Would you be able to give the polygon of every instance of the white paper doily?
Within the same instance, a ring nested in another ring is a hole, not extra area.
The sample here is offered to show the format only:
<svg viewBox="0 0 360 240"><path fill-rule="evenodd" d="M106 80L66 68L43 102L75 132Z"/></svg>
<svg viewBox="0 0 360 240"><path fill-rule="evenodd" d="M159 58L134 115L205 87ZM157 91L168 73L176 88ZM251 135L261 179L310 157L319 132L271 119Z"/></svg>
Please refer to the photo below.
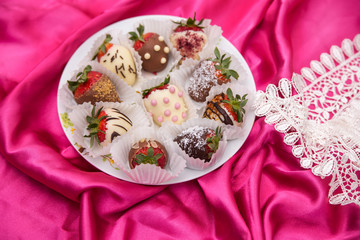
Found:
<svg viewBox="0 0 360 240"><path fill-rule="evenodd" d="M293 74L291 81L284 78L279 81L278 86L272 84L268 85L266 91L258 91L255 106L255 115L261 117L265 116L265 123L274 124L276 130L285 134L284 142L292 147L293 156L300 158L300 163L303 168L311 169L313 174L322 178L331 176L330 188L328 196L330 204L344 204L354 203L360 206L360 84L360 33L352 40L348 39L343 40L341 47L335 46L330 47L330 54L326 53L321 54L320 61L311 61L310 68L306 67L301 69L301 74ZM292 94L294 89L296 93Z"/></svg>

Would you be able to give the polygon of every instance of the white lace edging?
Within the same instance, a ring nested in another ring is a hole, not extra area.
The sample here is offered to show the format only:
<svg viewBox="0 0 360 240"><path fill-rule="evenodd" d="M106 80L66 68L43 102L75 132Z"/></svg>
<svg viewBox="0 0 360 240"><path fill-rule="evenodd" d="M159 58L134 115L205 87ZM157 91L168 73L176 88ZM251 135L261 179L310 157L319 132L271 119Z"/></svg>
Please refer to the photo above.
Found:
<svg viewBox="0 0 360 240"><path fill-rule="evenodd" d="M341 47L331 46L330 54L326 53L321 54L320 61L311 61L310 68L306 67L301 69L301 74L293 74L291 81L284 78L279 81L278 86L272 84L268 85L265 92L257 91L255 106L255 114L260 117L265 117L265 123L274 124L276 130L285 134L284 142L292 147L292 152L295 157L300 158L300 163L303 168L311 169L313 174L322 178L332 176L328 197L331 204L344 204L354 203L360 206L360 84L360 33L353 40L347 39L343 40ZM292 92L293 88L298 94Z"/></svg>

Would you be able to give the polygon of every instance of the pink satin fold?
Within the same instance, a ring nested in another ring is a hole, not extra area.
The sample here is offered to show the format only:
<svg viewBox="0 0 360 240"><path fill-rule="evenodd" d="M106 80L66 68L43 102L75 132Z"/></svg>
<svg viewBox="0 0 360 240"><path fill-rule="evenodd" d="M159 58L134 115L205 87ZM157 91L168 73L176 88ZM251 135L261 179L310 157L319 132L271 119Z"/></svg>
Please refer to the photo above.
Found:
<svg viewBox="0 0 360 240"><path fill-rule="evenodd" d="M308 67L311 60L318 60L321 53L329 51L331 45L340 45L344 38L352 39L360 30L360 2L356 0L339 1L335 0L318 1L314 0L255 0L227 1L213 0L155 1L128 0L122 1L45 1L5 0L0 3L0 147L0 239L270 239L360 239L360 207L353 204L342 206L329 205L327 196L330 179L321 179L300 166L299 160L292 155L291 148L283 143L283 135L257 117L249 137L240 150L220 168L198 179L168 186L146 186L119 180L98 170L79 155L68 141L59 122L57 108L57 89L63 69L75 50L91 35L108 25L124 19L141 15L158 14L192 17L195 11L198 18L212 18L212 23L222 27L224 36L242 53L252 72L258 90L264 90L268 84L277 84L280 78L291 78L293 72L299 72L302 67Z"/></svg>

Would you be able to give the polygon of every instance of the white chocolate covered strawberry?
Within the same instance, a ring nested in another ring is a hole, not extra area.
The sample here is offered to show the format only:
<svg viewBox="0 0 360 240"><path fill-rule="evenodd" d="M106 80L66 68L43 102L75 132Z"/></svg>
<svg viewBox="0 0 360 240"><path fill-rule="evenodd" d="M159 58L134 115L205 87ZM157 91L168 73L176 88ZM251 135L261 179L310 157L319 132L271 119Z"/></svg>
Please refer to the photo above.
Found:
<svg viewBox="0 0 360 240"><path fill-rule="evenodd" d="M114 73L126 82L130 86L134 85L136 80L137 75L135 63L132 55L129 49L123 46L117 45L109 42L112 40L111 34L107 34L105 39L96 52L92 60L97 59L98 62L110 71Z"/></svg>
<svg viewBox="0 0 360 240"><path fill-rule="evenodd" d="M89 124L87 130L89 131L89 135L84 136L90 138L90 147L92 147L95 142L103 146L105 146L110 143L118 136L125 134L132 126L132 122L125 114L121 113L118 109L112 108L104 108L102 107L95 112L95 104L92 109L91 116L86 116L86 120Z"/></svg>
<svg viewBox="0 0 360 240"><path fill-rule="evenodd" d="M169 84L170 77L167 77L164 82L158 86L143 91L144 104L147 110L152 117L154 122L158 125L161 126L164 121L169 121L176 124L180 124L187 119L187 108L183 96L183 92L178 89L175 85Z"/></svg>

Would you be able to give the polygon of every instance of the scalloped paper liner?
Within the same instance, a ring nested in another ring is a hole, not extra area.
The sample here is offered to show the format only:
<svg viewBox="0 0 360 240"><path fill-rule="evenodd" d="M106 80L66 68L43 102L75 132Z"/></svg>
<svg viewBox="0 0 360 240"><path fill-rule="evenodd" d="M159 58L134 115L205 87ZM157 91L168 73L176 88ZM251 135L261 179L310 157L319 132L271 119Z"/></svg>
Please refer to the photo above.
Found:
<svg viewBox="0 0 360 240"><path fill-rule="evenodd" d="M83 136L89 134L87 129L88 123L86 120L86 116L91 116L91 112L94 106L89 103L85 103L81 105L78 105L69 115L70 120L73 122L75 130L72 136L72 140L86 149L90 156L96 157L109 154L110 152L111 145L113 145L117 139L122 138L126 138L129 132L117 137L113 142L105 146L99 145L98 143L94 143L93 147L90 149L90 139ZM118 103L100 102L96 104L96 112L100 107L109 108L115 108L127 116L131 119L133 126L129 129L137 128L141 126L150 126L150 120L146 113L142 110L136 102L131 104L123 102L124 103Z"/></svg>
<svg viewBox="0 0 360 240"><path fill-rule="evenodd" d="M185 151L180 148L180 147L174 140L179 134L185 130L196 126L207 127L215 131L218 126L224 128L220 124L214 121L207 119L195 118L197 119L191 119L187 121L181 125L171 125L167 123L162 126L159 130L160 135L164 142L168 142L176 151L180 156L186 160L187 167L192 169L199 170L203 170L211 166L216 163L217 159L221 158L226 148L227 142L227 136L228 132L222 130L222 138L219 143L219 147L216 152L212 156L209 162L205 162L205 161L199 158L190 157Z"/></svg>
<svg viewBox="0 0 360 240"><path fill-rule="evenodd" d="M171 145L166 142L162 141L157 133L154 128L146 127L142 127L134 129L131 130L126 138L122 138L115 142L112 146L110 150L112 157L115 162L124 173L136 183L147 184L151 184L151 185L163 183L172 179L178 176L184 169L186 165L185 160L178 155ZM133 144L145 138L148 139L154 139L160 142L165 148L167 152L168 156L168 163L164 169L161 168L155 165L147 164L142 164L137 166L133 169L130 168L128 160L128 155Z"/></svg>

